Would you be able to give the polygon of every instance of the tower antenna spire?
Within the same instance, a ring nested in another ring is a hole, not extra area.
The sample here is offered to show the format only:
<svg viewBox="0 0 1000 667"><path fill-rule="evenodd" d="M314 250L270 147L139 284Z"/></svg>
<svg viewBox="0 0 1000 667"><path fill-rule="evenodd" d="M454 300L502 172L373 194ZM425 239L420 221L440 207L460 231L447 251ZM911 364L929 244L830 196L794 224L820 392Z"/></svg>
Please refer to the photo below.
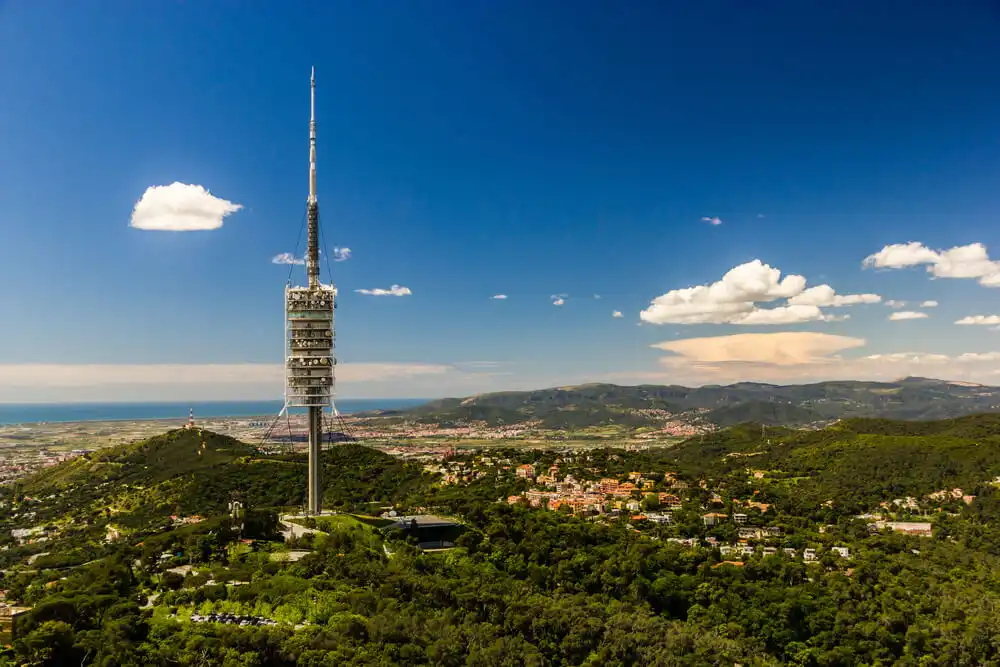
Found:
<svg viewBox="0 0 1000 667"><path fill-rule="evenodd" d="M318 287L320 280L318 231L318 203L316 189L316 131L315 108L315 67L311 71L310 83L311 93L311 111L309 127L309 140L310 144L309 157L309 193L307 201L308 226L307 271L309 287Z"/></svg>

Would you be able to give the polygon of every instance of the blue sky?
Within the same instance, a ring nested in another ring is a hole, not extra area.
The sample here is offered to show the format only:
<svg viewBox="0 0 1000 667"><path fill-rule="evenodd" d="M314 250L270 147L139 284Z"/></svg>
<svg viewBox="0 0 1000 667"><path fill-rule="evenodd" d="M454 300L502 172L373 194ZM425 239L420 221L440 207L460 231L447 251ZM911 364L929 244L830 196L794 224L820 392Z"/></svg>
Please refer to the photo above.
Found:
<svg viewBox="0 0 1000 667"><path fill-rule="evenodd" d="M280 395L282 289L289 267L271 264L273 255L296 250L307 191L308 68L318 71L319 197L325 246L352 248L351 259L331 265L341 296L337 314L342 396L435 396L593 381L702 383L738 379L801 381L837 376L878 377L915 373L989 382L999 331L954 323L967 316L1000 314L999 290L979 283L993 265L968 270L975 257L939 253L978 242L1000 257L1000 11L995 3L647 2L300 2L0 2L0 284L0 400L263 398ZM658 295L719 281L728 270L753 260L845 294L878 294L882 302L824 310L823 318L775 324L686 323L639 318ZM150 186L200 184L215 196L243 206L214 231L149 232L129 227L133 206ZM921 264L918 253L865 269L861 261L888 246L914 241L939 254ZM409 287L408 296L367 296L354 289ZM790 332L806 336L763 339L728 336ZM923 319L889 321L894 311L926 313ZM695 338L682 352L650 346Z"/></svg>

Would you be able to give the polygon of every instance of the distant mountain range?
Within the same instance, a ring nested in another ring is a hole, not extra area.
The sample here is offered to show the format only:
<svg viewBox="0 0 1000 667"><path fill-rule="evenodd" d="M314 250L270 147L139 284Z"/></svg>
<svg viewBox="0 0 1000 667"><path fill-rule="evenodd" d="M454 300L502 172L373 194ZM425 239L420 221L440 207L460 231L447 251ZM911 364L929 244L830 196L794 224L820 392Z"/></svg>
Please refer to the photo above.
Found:
<svg viewBox="0 0 1000 667"><path fill-rule="evenodd" d="M799 385L779 385L745 382L725 386L713 385L694 388L679 386L590 384L529 391L489 393L465 398L439 399L412 409L380 412L384 417L397 417L421 422L458 423L470 421L485 421L493 425L512 424L535 420L550 428L578 428L608 424L618 424L638 427L662 422L663 416L648 411L665 411L681 419L698 419L722 427L749 422L777 425L820 425L844 418L873 417L906 420L939 420L986 412L1000 412L1000 388L966 383L916 377L908 377L894 382L836 381Z"/></svg>

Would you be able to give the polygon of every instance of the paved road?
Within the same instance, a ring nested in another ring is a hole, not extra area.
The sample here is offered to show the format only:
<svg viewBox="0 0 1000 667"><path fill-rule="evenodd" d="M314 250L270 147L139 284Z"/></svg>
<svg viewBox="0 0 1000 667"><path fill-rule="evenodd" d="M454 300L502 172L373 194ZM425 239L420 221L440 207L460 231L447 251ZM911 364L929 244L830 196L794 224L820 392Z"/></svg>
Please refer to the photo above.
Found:
<svg viewBox="0 0 1000 667"><path fill-rule="evenodd" d="M307 528L290 520L294 518L303 518L305 517L288 515L279 517L279 523L283 526L282 534L286 541L292 537L299 538L308 534L327 534L321 530Z"/></svg>

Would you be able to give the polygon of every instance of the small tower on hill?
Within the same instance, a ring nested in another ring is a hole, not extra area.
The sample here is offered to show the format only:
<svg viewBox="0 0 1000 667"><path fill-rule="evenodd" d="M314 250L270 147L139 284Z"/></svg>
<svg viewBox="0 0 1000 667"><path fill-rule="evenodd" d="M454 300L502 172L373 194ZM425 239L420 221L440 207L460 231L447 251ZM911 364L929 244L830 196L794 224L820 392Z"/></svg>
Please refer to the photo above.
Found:
<svg viewBox="0 0 1000 667"><path fill-rule="evenodd" d="M194 416L193 411L193 407L189 409L189 418L185 426L186 429L194 429L195 427Z"/></svg>

